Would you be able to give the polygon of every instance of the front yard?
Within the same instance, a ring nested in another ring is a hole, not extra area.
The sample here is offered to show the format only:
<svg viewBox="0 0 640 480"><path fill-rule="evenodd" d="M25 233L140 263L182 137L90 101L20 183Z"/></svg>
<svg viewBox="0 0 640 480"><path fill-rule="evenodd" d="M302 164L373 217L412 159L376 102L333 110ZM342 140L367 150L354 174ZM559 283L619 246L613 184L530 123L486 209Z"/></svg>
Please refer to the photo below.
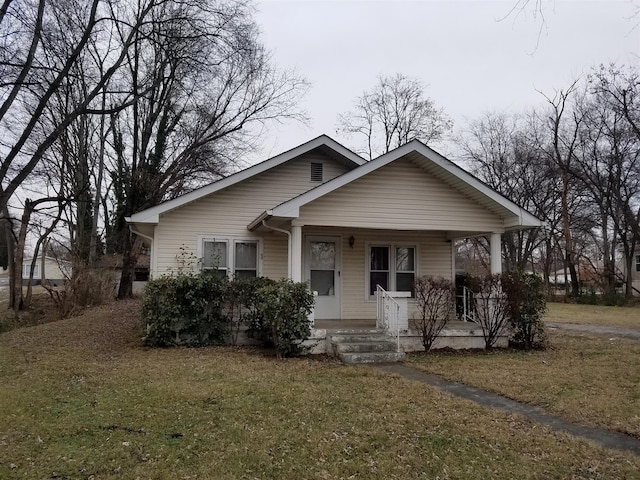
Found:
<svg viewBox="0 0 640 480"><path fill-rule="evenodd" d="M430 373L440 374L444 377L498 393L513 399L540 406L577 423L620 431L640 438L640 342L609 335L604 336L586 333L578 335L552 331L550 335L550 348L544 351L495 351L483 353L453 352L433 352L427 355L415 354L408 360L410 365ZM561 323L581 323L591 325L620 326L640 329L640 308L607 307L588 305L550 304L547 320Z"/></svg>
<svg viewBox="0 0 640 480"><path fill-rule="evenodd" d="M225 348L148 350L140 346L136 302L122 302L94 310L76 318L0 334L0 478L216 478L336 479L341 478L456 478L463 479L510 478L633 478L640 469L640 457L599 447L533 423L525 419L491 410L369 367L347 367L325 358L278 361L258 351ZM498 355L474 356L429 356L428 362L472 373L476 366L487 364ZM545 358L519 353L522 369L546 359L552 366L556 360L550 351ZM611 409L594 415L617 415L610 401ZM598 357L607 359L615 349L606 349ZM514 383L524 378L522 370Z"/></svg>

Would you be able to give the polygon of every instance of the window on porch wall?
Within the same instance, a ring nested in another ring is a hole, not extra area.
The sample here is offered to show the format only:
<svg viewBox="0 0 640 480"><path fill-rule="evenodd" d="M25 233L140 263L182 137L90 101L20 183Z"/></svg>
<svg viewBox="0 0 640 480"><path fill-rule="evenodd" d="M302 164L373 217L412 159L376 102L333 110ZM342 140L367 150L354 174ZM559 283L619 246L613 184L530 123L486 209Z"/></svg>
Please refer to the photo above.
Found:
<svg viewBox="0 0 640 480"><path fill-rule="evenodd" d="M369 276L369 292L372 297L375 294L376 286L380 285L383 289L393 291L409 291L413 293L413 286L415 279L416 272L415 267L415 247L403 246L370 246L370 253ZM392 251L394 256L394 261L390 263L390 255Z"/></svg>
<svg viewBox="0 0 640 480"><path fill-rule="evenodd" d="M395 249L396 255L396 283L395 290L400 291L412 291L412 298L414 295L414 291L413 287L415 280L415 249L412 247L398 247Z"/></svg>
<svg viewBox="0 0 640 480"><path fill-rule="evenodd" d="M377 285L379 285L386 290L390 290L389 285L389 278L390 274L389 267L389 246L372 246L370 249L370 295L373 296L376 291Z"/></svg>

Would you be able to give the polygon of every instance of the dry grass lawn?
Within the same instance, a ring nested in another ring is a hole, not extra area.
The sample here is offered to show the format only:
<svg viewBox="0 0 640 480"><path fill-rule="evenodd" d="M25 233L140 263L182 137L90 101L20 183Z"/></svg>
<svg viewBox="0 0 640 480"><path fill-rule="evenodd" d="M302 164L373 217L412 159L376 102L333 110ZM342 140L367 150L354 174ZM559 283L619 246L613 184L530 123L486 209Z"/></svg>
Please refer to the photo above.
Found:
<svg viewBox="0 0 640 480"><path fill-rule="evenodd" d="M565 334L559 331L550 334L550 347L545 351L524 352L511 350L486 352L433 352L426 355L413 355L410 364L425 371L504 395L511 398L540 406L576 422L620 431L640 438L640 342L609 336ZM549 304L548 320L554 321L640 328L640 308L607 307L565 304Z"/></svg>
<svg viewBox="0 0 640 480"><path fill-rule="evenodd" d="M617 307L594 305L581 305L562 303L549 303L546 320L555 322L566 323L578 323L611 326L619 326L640 329L640 305L636 305L631 307Z"/></svg>
<svg viewBox="0 0 640 480"><path fill-rule="evenodd" d="M491 410L369 367L348 367L324 358L279 361L258 351L225 348L189 349L146 349L140 346L136 302L124 302L96 309L77 318L6 332L0 336L0 479L27 478L282 479L406 479L410 478L471 479L612 479L635 478L640 470L640 457L605 449L518 417Z"/></svg>

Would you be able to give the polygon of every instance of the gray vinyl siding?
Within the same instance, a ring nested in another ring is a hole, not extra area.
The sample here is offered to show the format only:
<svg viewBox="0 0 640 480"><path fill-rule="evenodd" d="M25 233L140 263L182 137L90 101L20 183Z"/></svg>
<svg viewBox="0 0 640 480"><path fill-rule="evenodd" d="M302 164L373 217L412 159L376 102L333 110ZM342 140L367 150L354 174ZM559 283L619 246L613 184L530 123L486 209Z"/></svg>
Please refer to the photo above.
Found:
<svg viewBox="0 0 640 480"><path fill-rule="evenodd" d="M500 232L504 229L502 220L496 215L431 175L408 160L400 159L338 189L301 207L298 222L303 225L348 226L363 228L371 227L372 221L389 229L408 230L430 230Z"/></svg>
<svg viewBox="0 0 640 480"><path fill-rule="evenodd" d="M155 230L153 275L157 276L175 271L178 266L176 256L183 250L193 259L194 264L197 260L199 239L203 236L253 239L261 241L262 253L260 274L274 278L287 277L287 238L284 234L274 233L255 233L247 230L247 225L264 211L319 185L319 182L311 182L311 163L323 163L323 180L327 181L345 172L347 168L340 163L323 155L313 154L306 154L261 174L240 182L225 189L161 215L160 220Z"/></svg>

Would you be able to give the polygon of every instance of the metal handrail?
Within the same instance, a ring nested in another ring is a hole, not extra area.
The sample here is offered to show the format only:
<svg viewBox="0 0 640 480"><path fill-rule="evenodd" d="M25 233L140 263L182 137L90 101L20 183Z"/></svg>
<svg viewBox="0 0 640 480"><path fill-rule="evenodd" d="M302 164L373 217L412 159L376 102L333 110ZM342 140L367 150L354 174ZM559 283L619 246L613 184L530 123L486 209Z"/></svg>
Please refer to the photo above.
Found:
<svg viewBox="0 0 640 480"><path fill-rule="evenodd" d="M462 321L476 322L473 305L473 291L463 285L462 289L463 293L462 296L463 308L462 317Z"/></svg>
<svg viewBox="0 0 640 480"><path fill-rule="evenodd" d="M399 326L400 304L379 285L376 286L377 310L376 327L382 329L388 334L396 339L396 351L400 353L400 331ZM395 335L391 328L390 320L394 320L395 327Z"/></svg>

